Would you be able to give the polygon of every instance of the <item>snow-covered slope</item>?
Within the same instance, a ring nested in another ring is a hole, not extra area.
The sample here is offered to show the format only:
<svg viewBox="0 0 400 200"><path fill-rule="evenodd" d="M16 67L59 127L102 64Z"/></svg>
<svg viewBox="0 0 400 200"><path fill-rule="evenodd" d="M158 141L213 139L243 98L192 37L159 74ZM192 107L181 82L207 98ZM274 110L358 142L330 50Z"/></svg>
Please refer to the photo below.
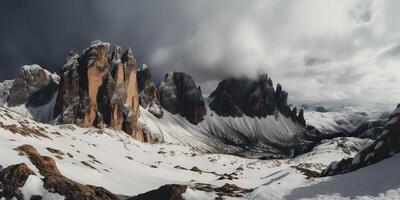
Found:
<svg viewBox="0 0 400 200"><path fill-rule="evenodd" d="M152 190L166 184L181 184L190 186L184 196L190 199L204 199L204 195L209 196L219 196L214 192L205 192L198 189L198 184L207 184L217 187L221 187L227 183L236 185L243 188L260 188L241 198L256 199L264 199L254 192L264 190L260 186L272 181L278 183L276 175L288 172L288 176L297 180L286 184L302 183L293 187L303 186L307 177L294 167L304 168L319 172L329 164L333 159L338 160L342 158L352 157L369 139L341 138L325 141L308 153L293 159L275 159L267 160L251 159L224 154L210 154L188 147L169 143L159 144L145 144L137 141L121 131L109 129L92 129L82 128L72 125L53 126L36 122L6 108L0 108L0 116L2 124L0 124L0 165L4 168L14 164L24 163L37 174L41 174L34 164L25 156L15 149L25 144L32 145L40 154L54 159L59 170L65 177L83 184L89 184L103 187L111 192L124 196L132 196ZM38 194L51 199L57 195L43 188L40 176L30 177L23 188L24 194ZM166 141L175 141L179 144L179 138L186 136L177 129L178 136L173 137L172 130L166 128L168 124L164 124L162 128L170 133L163 132ZM186 139L184 141L197 141L201 137L190 140ZM170 116L172 121L178 119ZM219 145L216 140L215 145ZM187 129L192 130L193 127Z"/></svg>
<svg viewBox="0 0 400 200"><path fill-rule="evenodd" d="M164 110L164 116L160 119L154 116L145 109L141 109L141 114L140 121L145 126L154 134L159 138L166 142L185 145L206 152L233 153L243 155L250 157L265 157L290 155L291 151L297 150L301 149L301 145L309 144L309 141L302 141L302 135L307 131L300 125L295 123L289 118L287 118L279 113L274 116L269 116L265 118L253 118L245 116L241 117L221 117L209 109L203 121L196 126L178 114L174 115Z"/></svg>
<svg viewBox="0 0 400 200"><path fill-rule="evenodd" d="M287 170L283 170L270 177L266 181L271 180L252 192L247 198L250 199L269 199L273 200L284 199L290 200L299 199L319 199L334 200L346 199L365 200L378 199L382 200L391 199L400 199L400 173L398 173L398 167L400 164L400 154L376 164L351 173L332 177L320 178L306 180L300 175L293 173L293 169Z"/></svg>
<svg viewBox="0 0 400 200"><path fill-rule="evenodd" d="M301 105L305 111L304 116L306 120L307 124L315 128L322 133L329 134L348 134L354 132L358 128L364 123L372 120L380 118L384 112L390 111L395 105L377 104L371 104L349 105L330 105L325 105L321 106L311 105Z"/></svg>

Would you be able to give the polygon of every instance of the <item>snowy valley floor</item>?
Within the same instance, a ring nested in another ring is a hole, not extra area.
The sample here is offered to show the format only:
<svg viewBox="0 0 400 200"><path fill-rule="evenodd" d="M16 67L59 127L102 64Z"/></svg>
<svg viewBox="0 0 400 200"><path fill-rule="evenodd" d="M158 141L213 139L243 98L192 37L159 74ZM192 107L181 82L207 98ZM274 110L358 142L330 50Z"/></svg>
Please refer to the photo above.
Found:
<svg viewBox="0 0 400 200"><path fill-rule="evenodd" d="M36 148L40 154L48 156L54 159L60 172L68 178L83 184L89 184L103 187L112 192L121 196L132 196L156 189L165 184L180 184L190 186L183 195L186 199L213 199L219 196L214 192L206 192L194 189L197 183L208 184L219 187L229 183L254 191L239 194L243 197L233 197L223 196L224 199L375 199L400 199L400 174L398 170L400 163L400 155L396 155L379 163L348 174L324 178L308 178L300 169L307 169L313 172L319 172L332 162L347 157L352 157L365 145L372 142L368 139L348 138L337 138L324 141L310 152L292 159L258 160L222 154L204 154L184 146L173 144L147 144L136 141L121 131L106 129L84 129L73 125L53 126L35 122L7 109L0 108L0 164L2 168L19 163L26 163L36 174L40 174L38 169L32 164L26 156L20 154L15 148L25 144L29 144ZM31 195L40 195L47 199L64 199L61 195L51 193L44 189L39 176L31 175L22 190L28 200Z"/></svg>

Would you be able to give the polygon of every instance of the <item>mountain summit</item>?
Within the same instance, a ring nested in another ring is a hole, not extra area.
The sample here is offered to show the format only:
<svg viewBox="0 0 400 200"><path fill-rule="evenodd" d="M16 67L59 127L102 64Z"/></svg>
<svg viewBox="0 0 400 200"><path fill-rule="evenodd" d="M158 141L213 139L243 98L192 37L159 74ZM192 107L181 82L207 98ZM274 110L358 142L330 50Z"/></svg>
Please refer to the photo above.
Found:
<svg viewBox="0 0 400 200"><path fill-rule="evenodd" d="M95 41L80 54L71 51L59 73L59 77L35 65L30 67L23 67L18 78L14 80L7 97L7 106L12 107L22 105L28 114L34 119L40 116L41 122L53 122L57 124L75 124L82 127L113 128L122 130L137 140L150 143L157 142L168 142L181 144L205 151L241 154L245 156L258 157L268 156L281 157L304 151L308 145L314 143L306 138L307 134L306 126L302 109L298 114L296 108L291 109L287 102L288 94L278 83L275 91L272 79L265 74L260 76L255 80L244 78L229 78L220 82L217 88L208 98L204 98L200 88L189 74L182 72L168 72L158 86L153 82L150 69L147 65L138 66L132 50L128 48L124 50L119 46L100 41Z"/></svg>

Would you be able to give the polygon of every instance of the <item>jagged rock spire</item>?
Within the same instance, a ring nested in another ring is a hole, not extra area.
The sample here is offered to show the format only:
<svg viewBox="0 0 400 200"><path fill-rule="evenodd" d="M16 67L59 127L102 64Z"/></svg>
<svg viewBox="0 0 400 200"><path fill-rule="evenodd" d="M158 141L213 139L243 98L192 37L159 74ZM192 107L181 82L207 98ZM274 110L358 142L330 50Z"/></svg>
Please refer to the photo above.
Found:
<svg viewBox="0 0 400 200"><path fill-rule="evenodd" d="M94 41L89 48L85 49L82 55L74 53L69 56L62 70L59 91L54 112L58 123L73 123L85 127L95 126L97 127L105 125L123 130L138 140L152 142L151 135L143 133L138 124L138 119L140 114L139 107L139 98L136 73L137 67L136 59L134 58L132 50L129 48L123 52L121 47L117 46L112 47L110 43L99 41Z"/></svg>

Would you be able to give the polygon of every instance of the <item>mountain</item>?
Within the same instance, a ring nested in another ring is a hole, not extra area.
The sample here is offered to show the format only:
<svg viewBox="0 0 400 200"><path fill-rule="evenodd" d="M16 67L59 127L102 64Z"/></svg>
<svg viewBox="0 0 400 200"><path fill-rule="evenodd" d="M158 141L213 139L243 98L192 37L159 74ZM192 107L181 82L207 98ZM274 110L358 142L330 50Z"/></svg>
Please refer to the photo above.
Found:
<svg viewBox="0 0 400 200"><path fill-rule="evenodd" d="M230 153L253 157L284 157L303 152L309 149L314 142L307 137L306 123L303 110L291 109L287 102L288 94L278 83L275 90L271 79L265 74L255 79L243 78L230 78L223 80L209 97L204 98L201 89L190 75L183 72L171 72L166 74L159 85L154 84L149 66L144 65L138 68L136 60L131 49L124 50L119 46L100 41L95 41L80 54L71 51L58 75L52 74L36 65L22 68L20 74L9 89L5 88L4 94L7 98L7 106L11 109L40 122L49 122L59 124L74 124L84 127L107 127L120 129L140 141L152 143L157 142L168 142L185 145L206 152Z"/></svg>
<svg viewBox="0 0 400 200"><path fill-rule="evenodd" d="M143 141L152 142L151 134L141 130L137 122L140 114L139 107L139 99L136 75L137 65L131 49L123 51L121 47L117 46L112 46L108 43L98 41L94 41L90 47L84 50L82 55L71 53L62 69L58 95L54 111L57 123L68 124L74 123L84 127L100 127L104 125L123 130L136 139Z"/></svg>
<svg viewBox="0 0 400 200"><path fill-rule="evenodd" d="M213 199L217 197L225 198L250 199L266 199L249 197L260 195L256 191L278 177L286 174L286 178L293 177L296 182L291 179L281 183L287 185L307 181L309 175L303 175L304 168L319 173L332 161L354 156L363 145L370 143L370 139L346 138L338 138L334 140L326 140L309 152L294 158L274 159L264 160L240 157L227 154L208 154L183 145L168 143L157 143L151 144L138 141L121 130L106 128L101 129L80 127L73 124L51 125L34 121L6 108L0 107L0 166L0 196L14 195L23 195L24 199L39 198L39 196L46 200L63 199L112 199L116 197L120 199L137 196L162 187L165 195L169 191L166 185L177 184L177 192L186 199ZM300 183L295 187L301 187Z"/></svg>
<svg viewBox="0 0 400 200"><path fill-rule="evenodd" d="M333 162L322 174L322 176L328 176L350 172L375 163L392 156L395 154L400 152L400 105L398 105L395 111L390 115L389 120L386 124L384 129L382 133L371 145L367 146L360 151L354 158L350 158L342 160L338 162Z"/></svg>
<svg viewBox="0 0 400 200"><path fill-rule="evenodd" d="M266 73L254 78L231 77L220 81L216 89L207 97L203 96L201 89L191 76L184 72L168 72L158 85L153 79L150 67L146 65L138 66L132 50L100 41L96 41L80 53L71 52L58 74L49 72L37 65L23 66L15 80L5 81L0 84L0 182L0 199L15 199L206 199L400 199L399 177L396 171L400 160L398 155L400 106L390 115L380 115L384 110L379 107L316 105L302 105L298 108L288 103L288 94L279 83L275 85ZM380 176L379 170L385 170L385 174Z"/></svg>

